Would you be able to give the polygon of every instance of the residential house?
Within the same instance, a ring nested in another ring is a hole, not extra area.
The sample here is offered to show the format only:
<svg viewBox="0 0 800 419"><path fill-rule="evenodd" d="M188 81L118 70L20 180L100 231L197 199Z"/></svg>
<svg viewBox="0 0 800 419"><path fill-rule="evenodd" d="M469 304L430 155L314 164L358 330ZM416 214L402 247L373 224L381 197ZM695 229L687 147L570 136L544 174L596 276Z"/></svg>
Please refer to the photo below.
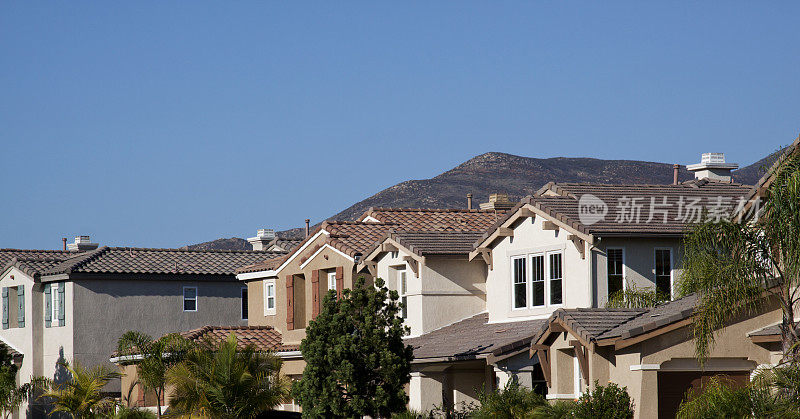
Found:
<svg viewBox="0 0 800 419"><path fill-rule="evenodd" d="M418 255L412 251L386 255L384 243L388 237L397 237L398 232L419 232L417 238L423 236L441 238L441 233L448 232L472 242L478 233L492 225L504 211L498 207L484 210L453 210L372 208L363 214L358 221L330 221L322 223L304 242L287 255L239 269L238 278L247 283L250 296L249 324L253 326L270 325L281 333L285 344L299 344L305 336L305 326L318 314L325 294L332 290L340 295L343 289L352 287L359 275L369 280L385 274L390 287L395 287L403 271L408 287L403 296L408 304L406 313L420 322L409 319L409 324L416 333L453 322L483 310L482 284L485 269L467 261L467 248L460 250L458 256L464 264L472 266L468 269L472 284L451 282L465 272L453 264L449 258L454 255L438 254L432 257L425 251ZM437 283L446 288L428 292L425 298L442 307L438 314L431 310L422 321L422 282ZM464 296L474 301L466 305L466 312L450 303L459 303ZM451 293L459 296L453 301L440 301ZM297 360L301 372L304 365L303 360ZM376 257L383 262L379 269ZM394 270L390 275L388 265Z"/></svg>
<svg viewBox="0 0 800 419"><path fill-rule="evenodd" d="M477 240L468 259L482 261L487 265L485 312L408 340L415 348L415 365L410 392L412 408L425 410L441 404L448 405L474 401L480 388L502 387L512 375L528 386L546 391L544 376L536 358L529 358L527 348L534 335L554 311L563 308L582 308L603 307L612 292L633 288L655 288L673 296L682 257L682 236L693 221L697 221L704 210L730 216L752 188L723 179L702 178L670 185L599 185L564 183L548 183L534 195L525 198L498 221ZM548 398L575 397L573 393L550 393Z"/></svg>
<svg viewBox="0 0 800 419"><path fill-rule="evenodd" d="M99 247L86 236L79 236L67 251L0 249L0 287L2 291L3 320L0 340L23 356L18 379L24 383L32 376L44 376L59 381L65 378L66 370L59 364L64 361L92 366L108 363L109 356L116 348L119 337L128 330L135 330L155 336L197 328L210 324L247 325L247 290L235 279L234 270L238 267L274 257L279 253L247 251L202 251L113 247ZM114 381L104 390L120 395L120 381ZM34 406L28 416L38 417L43 412Z"/></svg>

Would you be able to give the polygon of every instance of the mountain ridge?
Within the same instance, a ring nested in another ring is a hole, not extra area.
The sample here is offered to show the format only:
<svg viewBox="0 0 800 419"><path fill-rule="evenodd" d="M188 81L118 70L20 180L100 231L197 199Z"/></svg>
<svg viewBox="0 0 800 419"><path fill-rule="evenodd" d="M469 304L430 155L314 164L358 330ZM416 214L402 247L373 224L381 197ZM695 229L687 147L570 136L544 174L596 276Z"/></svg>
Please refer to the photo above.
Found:
<svg viewBox="0 0 800 419"><path fill-rule="evenodd" d="M532 194L549 181L566 182L660 184L673 183L673 164L633 160L608 160L586 157L560 157L542 158L526 157L500 152L488 152L476 156L438 175L428 179L407 180L382 190L352 205L329 218L339 220L354 220L371 207L441 208L458 208L466 206L466 193L472 193L474 205L487 201L490 193L507 193L512 200L518 200L527 195ZM734 181L745 184L754 185L783 149L782 148L758 161L733 172ZM244 239L234 237L186 246L191 249L251 249L250 244ZM276 233L283 237L302 237L302 228L297 228ZM693 174L682 165L679 170L679 181L693 179Z"/></svg>

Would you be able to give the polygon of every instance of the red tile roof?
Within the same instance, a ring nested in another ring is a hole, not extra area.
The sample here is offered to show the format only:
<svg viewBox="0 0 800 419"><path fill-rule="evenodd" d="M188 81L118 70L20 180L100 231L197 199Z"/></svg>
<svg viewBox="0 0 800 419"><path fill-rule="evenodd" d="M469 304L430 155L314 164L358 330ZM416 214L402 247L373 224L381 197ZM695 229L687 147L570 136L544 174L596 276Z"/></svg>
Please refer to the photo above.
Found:
<svg viewBox="0 0 800 419"><path fill-rule="evenodd" d="M223 341L232 333L236 335L237 339L237 346L242 349L248 345L253 345L258 351L270 351L283 352L300 350L297 345L283 345L281 334L271 326L205 326L200 328L181 333L179 334L185 338L196 342L200 342L208 339L215 343Z"/></svg>

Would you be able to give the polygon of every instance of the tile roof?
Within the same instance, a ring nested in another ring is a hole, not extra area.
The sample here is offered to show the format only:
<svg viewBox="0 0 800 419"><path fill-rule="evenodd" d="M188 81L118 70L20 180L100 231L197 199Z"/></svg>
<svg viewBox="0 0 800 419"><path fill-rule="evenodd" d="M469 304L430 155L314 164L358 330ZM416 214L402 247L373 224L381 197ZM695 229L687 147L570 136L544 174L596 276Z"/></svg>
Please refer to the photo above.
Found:
<svg viewBox="0 0 800 419"><path fill-rule="evenodd" d="M757 336L780 336L782 332L781 331L781 323L776 323L748 333L747 335L748 337Z"/></svg>
<svg viewBox="0 0 800 419"><path fill-rule="evenodd" d="M758 197L764 197L766 190L771 184L774 179L776 172L780 165L794 154L800 152L800 135L798 138L794 140L792 144L787 147L775 160L770 167L753 187L746 197L746 201L750 201ZM747 208L743 208L741 212L746 212Z"/></svg>
<svg viewBox="0 0 800 419"><path fill-rule="evenodd" d="M253 345L258 351L273 351L282 352L299 350L299 345L283 345L281 334L271 326L205 326L200 328L180 333L180 335L187 339L198 342L208 339L215 343L223 341L232 333L236 335L237 339L237 347L242 348L248 345Z"/></svg>
<svg viewBox="0 0 800 419"><path fill-rule="evenodd" d="M370 254L380 246L387 238L391 238L412 252L421 256L430 255L465 255L469 254L473 247L474 242L482 236L482 232L427 231L426 231L390 231L368 249L364 254Z"/></svg>
<svg viewBox="0 0 800 419"><path fill-rule="evenodd" d="M381 222L397 224L402 230L411 231L483 231L491 227L506 211L484 210L448 209L420 209L398 208L380 208L374 207L367 210L358 220L362 221L369 216Z"/></svg>
<svg viewBox="0 0 800 419"><path fill-rule="evenodd" d="M730 216L750 191L751 187L735 183L706 180L692 180L676 185L622 185L567 183L549 183L540 189L536 195L526 197L503 217L493 224L475 245L476 248L499 227L515 214L524 205L530 205L584 234L599 236L646 236L663 235L680 236L699 218L703 209L710 211L716 207ZM585 195L593 195L607 205L608 213L599 221L592 224L581 223L579 212L579 200ZM653 207L653 219L648 222L652 203ZM640 207L637 214L634 205Z"/></svg>
<svg viewBox="0 0 800 419"><path fill-rule="evenodd" d="M303 242L303 239L285 238L277 237L271 241L267 245L267 249L274 250L285 251L287 252L292 250L298 246L299 244Z"/></svg>
<svg viewBox="0 0 800 419"><path fill-rule="evenodd" d="M134 274L178 274L201 275L234 275L236 268L285 254L281 252L158 249L146 248L112 247L101 247L95 250L84 252L52 251L27 251L12 249L0 249L0 261L5 261L5 268L13 264L32 276L79 273Z"/></svg>
<svg viewBox="0 0 800 419"><path fill-rule="evenodd" d="M539 331L535 340L539 340L546 334L549 324L557 319L562 321L585 341L594 341L620 338L625 339L637 336L662 327L689 318L693 313L699 297L695 294L691 294L685 297L658 305L652 308L646 309L635 308L629 309L593 308L557 309Z"/></svg>
<svg viewBox="0 0 800 419"><path fill-rule="evenodd" d="M437 360L464 360L481 358L502 350L511 345L517 345L522 341L522 346L526 346L525 341L532 339L541 326L546 323L546 319L499 323L488 323L488 313L483 313L466 319L419 336L406 339L406 343L413 347L415 362L433 362Z"/></svg>

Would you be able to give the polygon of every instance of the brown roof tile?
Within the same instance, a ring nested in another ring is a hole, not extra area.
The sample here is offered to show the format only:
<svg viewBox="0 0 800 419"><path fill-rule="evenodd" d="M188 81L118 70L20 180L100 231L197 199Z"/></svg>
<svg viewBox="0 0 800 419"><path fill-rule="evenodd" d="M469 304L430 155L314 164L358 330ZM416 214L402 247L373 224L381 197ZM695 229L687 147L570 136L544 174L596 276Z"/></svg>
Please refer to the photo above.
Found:
<svg viewBox="0 0 800 419"><path fill-rule="evenodd" d="M258 351L276 351L281 352L298 350L297 345L282 345L282 335L271 326L204 326L204 327L185 332L179 333L185 338L193 341L198 342L208 339L215 343L223 341L232 333L236 335L237 339L237 347L242 348L248 345L253 345Z"/></svg>
<svg viewBox="0 0 800 419"><path fill-rule="evenodd" d="M359 220L363 220L370 216L382 222L396 224L400 229L408 231L483 231L492 226L496 220L504 215L505 211L483 210L449 209L419 209L397 208L371 208L361 216Z"/></svg>
<svg viewBox="0 0 800 419"><path fill-rule="evenodd" d="M483 313L416 337L407 339L406 343L413 347L415 362L431 362L435 360L464 360L480 358L496 352L507 346L532 339L541 327L547 320L543 319L513 322L497 323L488 323L488 313Z"/></svg>

